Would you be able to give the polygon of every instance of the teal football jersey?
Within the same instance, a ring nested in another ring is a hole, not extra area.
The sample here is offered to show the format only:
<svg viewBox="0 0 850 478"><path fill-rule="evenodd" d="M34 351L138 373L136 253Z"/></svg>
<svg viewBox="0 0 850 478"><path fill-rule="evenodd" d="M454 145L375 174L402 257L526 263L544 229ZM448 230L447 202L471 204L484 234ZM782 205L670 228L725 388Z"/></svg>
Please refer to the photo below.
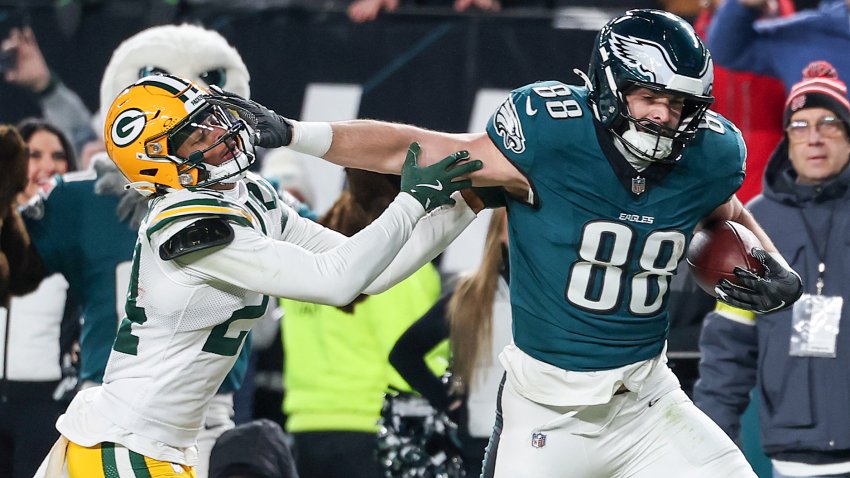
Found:
<svg viewBox="0 0 850 478"><path fill-rule="evenodd" d="M639 173L615 147L612 136L594 118L587 99L588 89L551 81L532 84L513 91L491 118L486 129L493 143L529 178L533 191L533 207L511 198L508 203L512 311L515 344L531 357L567 370L590 371L611 369L654 357L662 351L668 330L667 305L670 280L683 256L696 224L735 193L744 179L745 146L739 131L729 121L711 112L694 138L675 165L654 164Z"/></svg>
<svg viewBox="0 0 850 478"><path fill-rule="evenodd" d="M128 290L133 252L138 230L131 229L127 221L119 221L116 211L119 200L117 196L96 194L94 188L96 180L94 171L84 171L55 177L55 184L43 201L43 214L40 219L26 218L27 229L43 262L49 271L61 273L69 283L69 290L81 305L83 322L81 332L80 379L101 383L110 352L122 317ZM238 390L246 372L250 347L247 343L242 353L221 388L221 393Z"/></svg>

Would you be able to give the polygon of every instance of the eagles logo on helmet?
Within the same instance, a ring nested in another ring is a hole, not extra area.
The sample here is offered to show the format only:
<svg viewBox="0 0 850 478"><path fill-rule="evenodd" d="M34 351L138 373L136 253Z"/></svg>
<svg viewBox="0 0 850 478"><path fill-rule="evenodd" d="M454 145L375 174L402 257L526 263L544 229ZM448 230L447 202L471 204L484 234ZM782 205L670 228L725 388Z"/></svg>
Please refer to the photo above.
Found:
<svg viewBox="0 0 850 478"><path fill-rule="evenodd" d="M586 81L590 90L590 97L596 118L624 143L630 152L645 160L666 163L672 163L678 160L684 147L694 138L699 124L714 99L711 95L713 80L713 64L710 54L690 25L677 16L659 10L630 10L626 14L611 21L598 34L592 54ZM671 128L646 119L636 119L629 112L625 97L635 87L644 87L658 92L672 94L684 99L682 118L677 128Z"/></svg>
<svg viewBox="0 0 850 478"><path fill-rule="evenodd" d="M119 94L107 112L104 135L108 155L130 182L130 186L145 196L177 189L210 187L219 183L233 183L241 179L256 157L250 141L246 124L229 110L209 103L207 99L212 94L187 80L169 75L155 75L142 78ZM204 155L223 144L226 148L225 159L219 165ZM181 146L184 154L177 154Z"/></svg>

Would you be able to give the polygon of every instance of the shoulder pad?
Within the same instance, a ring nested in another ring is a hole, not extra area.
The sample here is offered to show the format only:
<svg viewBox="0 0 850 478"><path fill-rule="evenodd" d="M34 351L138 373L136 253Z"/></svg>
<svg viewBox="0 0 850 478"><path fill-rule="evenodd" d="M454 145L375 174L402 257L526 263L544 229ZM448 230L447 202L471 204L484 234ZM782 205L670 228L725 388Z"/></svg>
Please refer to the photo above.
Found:
<svg viewBox="0 0 850 478"><path fill-rule="evenodd" d="M192 223L175 234L160 246L159 256L163 260L171 260L193 252L228 244L234 240L234 231L227 221L219 217L205 217Z"/></svg>
<svg viewBox="0 0 850 478"><path fill-rule="evenodd" d="M213 195L181 195L177 192L165 196L161 199L155 199L149 210L146 231L147 238L151 238L153 234L165 228L178 221L183 221L189 218L196 217L201 218L216 217L248 227L252 227L252 220L246 211L234 204Z"/></svg>

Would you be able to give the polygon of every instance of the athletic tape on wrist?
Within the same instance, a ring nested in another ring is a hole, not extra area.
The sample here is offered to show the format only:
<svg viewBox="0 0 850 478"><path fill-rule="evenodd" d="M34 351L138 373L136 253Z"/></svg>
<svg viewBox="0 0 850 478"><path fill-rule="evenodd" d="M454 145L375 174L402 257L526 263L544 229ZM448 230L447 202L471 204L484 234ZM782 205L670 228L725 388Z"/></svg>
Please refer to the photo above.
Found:
<svg viewBox="0 0 850 478"><path fill-rule="evenodd" d="M333 138L333 131L329 122L302 122L291 120L293 130L293 137L289 147L293 150L306 154L318 157L322 157L329 151Z"/></svg>

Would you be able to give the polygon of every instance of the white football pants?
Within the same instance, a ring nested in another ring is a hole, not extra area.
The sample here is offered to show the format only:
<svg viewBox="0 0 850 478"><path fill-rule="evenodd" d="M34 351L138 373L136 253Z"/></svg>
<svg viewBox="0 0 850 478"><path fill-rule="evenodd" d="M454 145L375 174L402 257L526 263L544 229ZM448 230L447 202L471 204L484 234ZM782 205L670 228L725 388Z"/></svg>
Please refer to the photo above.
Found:
<svg viewBox="0 0 850 478"><path fill-rule="evenodd" d="M518 395L507 380L501 389L496 425L488 449L483 478L757 478L741 452L726 434L693 404L681 389L676 389L650 401L646 398L639 400L636 393L627 392L615 395L608 404L584 407L555 407L541 405ZM495 470L492 455L495 451Z"/></svg>

